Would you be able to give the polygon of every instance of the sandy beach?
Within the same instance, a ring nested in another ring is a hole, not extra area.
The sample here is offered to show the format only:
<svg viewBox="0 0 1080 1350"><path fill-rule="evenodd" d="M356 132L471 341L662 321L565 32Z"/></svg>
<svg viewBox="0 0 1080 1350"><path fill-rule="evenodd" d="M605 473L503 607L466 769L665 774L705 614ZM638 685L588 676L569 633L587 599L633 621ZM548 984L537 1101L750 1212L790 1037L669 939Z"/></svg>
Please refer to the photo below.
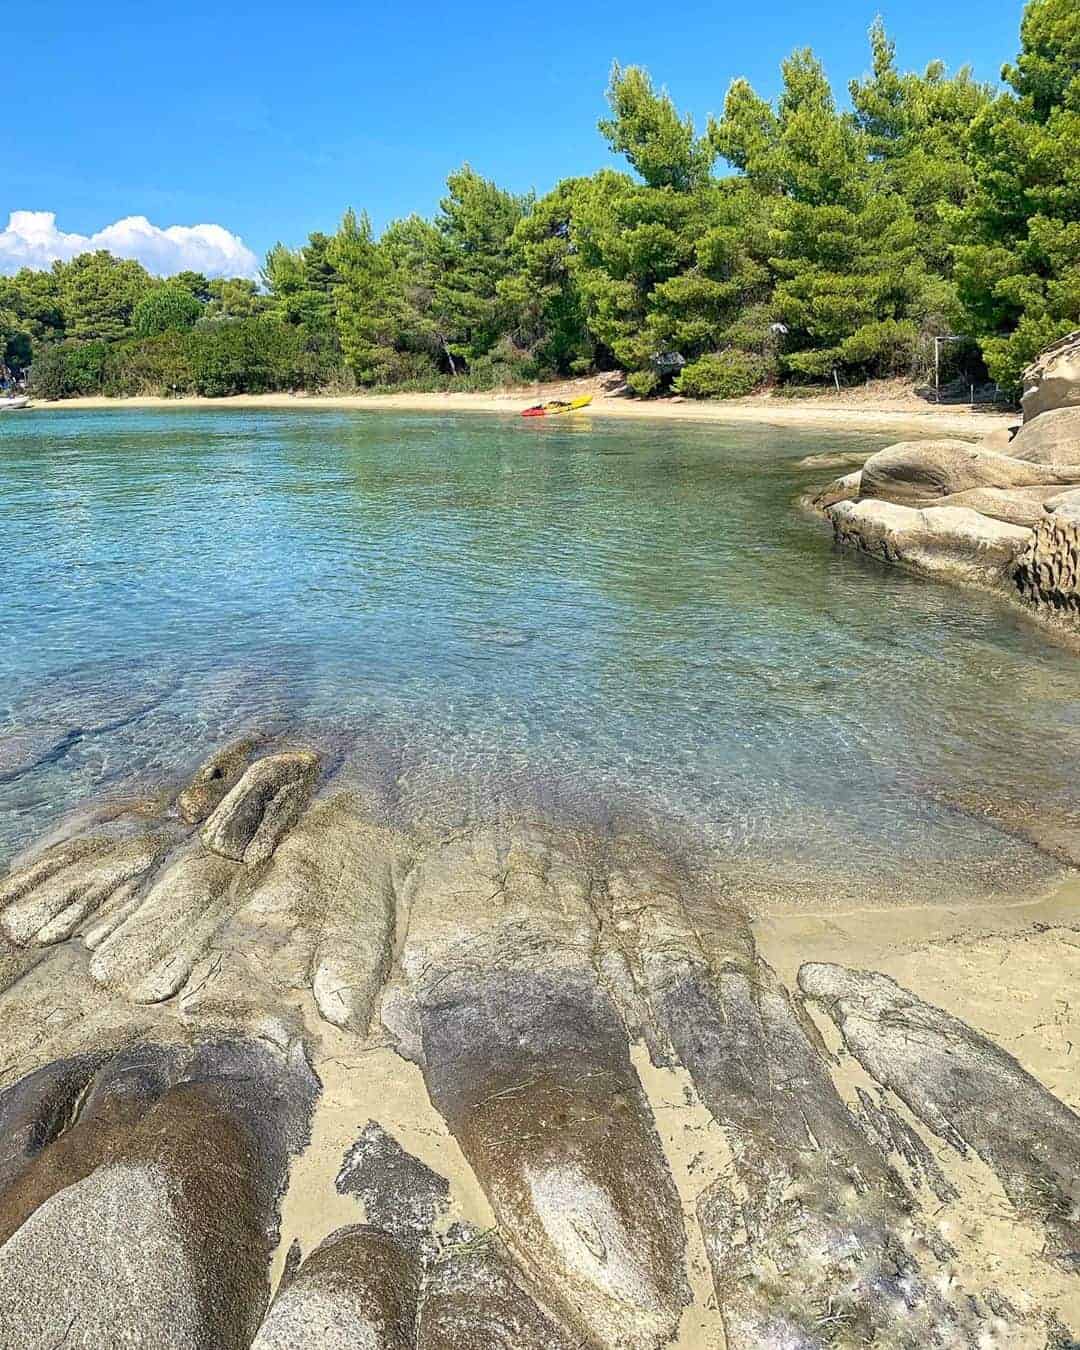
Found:
<svg viewBox="0 0 1080 1350"><path fill-rule="evenodd" d="M640 401L598 390L593 379L521 390L485 393L423 393L335 395L287 394L238 395L220 398L188 397L73 398L57 402L37 402L34 407L71 410L187 408L265 410L291 409L372 412L488 413L513 415L540 401L594 392L594 403L574 418L596 417L726 424L751 424L841 431L956 436L975 439L1018 421L1018 414L956 405L940 406L927 403L891 383L885 392L874 389L848 391L842 397L792 401L766 395L720 402L701 402L667 399Z"/></svg>

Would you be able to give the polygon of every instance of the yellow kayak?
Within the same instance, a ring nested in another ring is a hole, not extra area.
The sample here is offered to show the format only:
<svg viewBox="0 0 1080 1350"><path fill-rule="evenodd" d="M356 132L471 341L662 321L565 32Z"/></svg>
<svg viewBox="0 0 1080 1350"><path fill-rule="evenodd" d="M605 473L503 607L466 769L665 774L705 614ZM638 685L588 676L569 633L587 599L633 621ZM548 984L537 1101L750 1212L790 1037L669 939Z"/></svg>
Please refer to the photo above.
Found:
<svg viewBox="0 0 1080 1350"><path fill-rule="evenodd" d="M521 416L528 417L554 415L574 411L588 406L592 401L593 395L586 395L574 399L568 402L564 401L554 400L544 404L535 405L523 411Z"/></svg>

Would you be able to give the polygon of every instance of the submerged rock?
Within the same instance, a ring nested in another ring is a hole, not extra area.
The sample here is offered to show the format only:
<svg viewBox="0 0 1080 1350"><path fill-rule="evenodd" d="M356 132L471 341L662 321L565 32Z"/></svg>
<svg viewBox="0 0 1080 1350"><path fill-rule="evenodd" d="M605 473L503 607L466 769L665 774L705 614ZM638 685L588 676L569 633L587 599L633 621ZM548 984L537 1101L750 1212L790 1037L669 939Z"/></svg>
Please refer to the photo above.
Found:
<svg viewBox="0 0 1080 1350"><path fill-rule="evenodd" d="M248 738L232 742L204 760L178 798L177 805L181 817L189 824L197 824L206 818L236 783L249 765L256 743L254 739Z"/></svg>
<svg viewBox="0 0 1080 1350"><path fill-rule="evenodd" d="M32 768L60 754L73 740L76 735L69 726L47 723L0 727L0 783L10 781Z"/></svg>
<svg viewBox="0 0 1080 1350"><path fill-rule="evenodd" d="M283 836L299 817L311 794L318 771L319 757L310 751L290 751L263 757L251 765L227 793L204 823L200 835L207 848L225 858L252 864L267 861Z"/></svg>
<svg viewBox="0 0 1080 1350"><path fill-rule="evenodd" d="M995 1171L1016 1209L1046 1226L1052 1255L1069 1269L1080 1269L1080 1118L1025 1070L1011 1055L958 1019L902 988L886 975L811 962L799 971L799 985L806 995L822 1005L838 1027L849 1050L882 1086L894 1092L932 1131L962 1153L971 1148Z"/></svg>

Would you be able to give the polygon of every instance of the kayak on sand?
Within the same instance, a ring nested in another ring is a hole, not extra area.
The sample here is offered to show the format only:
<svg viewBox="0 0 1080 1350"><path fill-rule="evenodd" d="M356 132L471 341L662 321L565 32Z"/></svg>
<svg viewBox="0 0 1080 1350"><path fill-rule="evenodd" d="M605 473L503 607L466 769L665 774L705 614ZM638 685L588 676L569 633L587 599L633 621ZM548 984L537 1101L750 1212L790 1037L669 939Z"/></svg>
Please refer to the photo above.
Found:
<svg viewBox="0 0 1080 1350"><path fill-rule="evenodd" d="M569 412L586 407L592 402L592 394L576 398L568 402L564 401L554 400L544 404L538 404L524 410L521 415L525 417L535 417Z"/></svg>

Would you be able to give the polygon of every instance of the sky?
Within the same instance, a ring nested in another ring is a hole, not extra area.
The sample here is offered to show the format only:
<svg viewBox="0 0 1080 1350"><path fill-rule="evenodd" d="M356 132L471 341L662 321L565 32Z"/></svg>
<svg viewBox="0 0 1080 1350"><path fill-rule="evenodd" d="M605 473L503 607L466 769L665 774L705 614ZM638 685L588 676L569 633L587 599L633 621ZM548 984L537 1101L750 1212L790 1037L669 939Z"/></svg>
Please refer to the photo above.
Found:
<svg viewBox="0 0 1080 1350"><path fill-rule="evenodd" d="M730 79L744 75L765 96L777 93L779 61L795 47L812 45L839 93L869 66L866 29L880 10L896 43L900 66L917 69L936 56L993 81L1016 50L1023 0L753 0L749 3L521 3L511 0L448 4L307 0L302 4L185 0L180 4L28 0L9 36L3 74L7 133L0 159L0 273L99 246L136 258L161 275L191 266L213 275L255 274L264 252L279 239L295 247L313 230L332 231L346 206L368 210L377 229L399 215L435 211L447 172L464 161L509 189L544 191L561 177L592 171L613 162L597 130L610 63L643 64L700 126L721 108Z"/></svg>

